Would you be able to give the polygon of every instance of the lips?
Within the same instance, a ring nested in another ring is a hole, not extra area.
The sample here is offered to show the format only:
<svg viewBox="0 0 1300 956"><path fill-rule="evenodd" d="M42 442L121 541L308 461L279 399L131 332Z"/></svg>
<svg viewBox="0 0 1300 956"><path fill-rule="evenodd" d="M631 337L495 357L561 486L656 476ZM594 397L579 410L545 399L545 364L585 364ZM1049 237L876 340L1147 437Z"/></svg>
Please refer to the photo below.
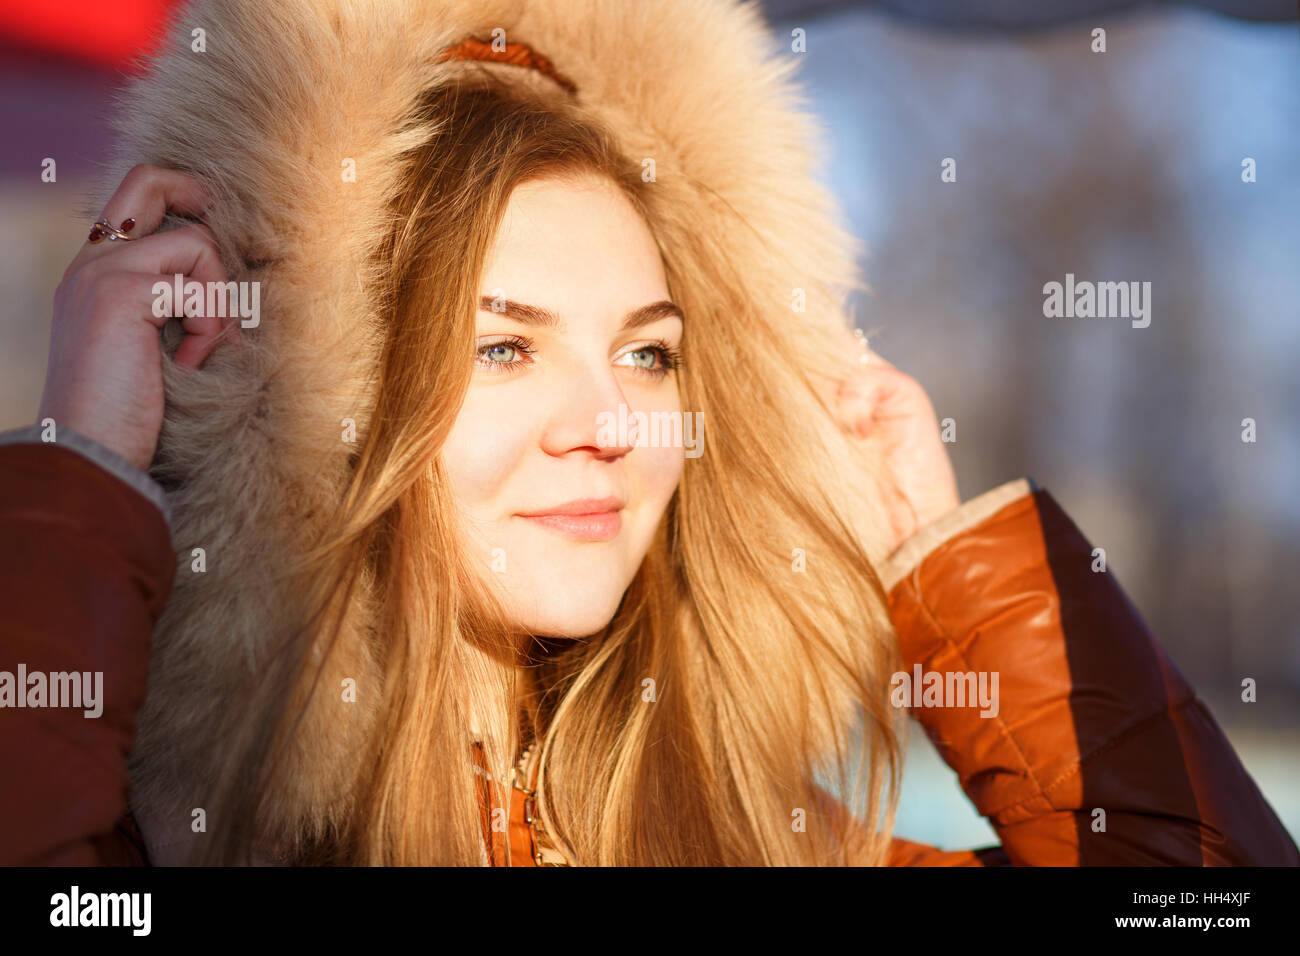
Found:
<svg viewBox="0 0 1300 956"><path fill-rule="evenodd" d="M625 504L622 499L611 497L596 499L579 499L533 512L521 513L518 516L573 539L584 541L598 541L609 540L618 534L622 522L621 511Z"/></svg>

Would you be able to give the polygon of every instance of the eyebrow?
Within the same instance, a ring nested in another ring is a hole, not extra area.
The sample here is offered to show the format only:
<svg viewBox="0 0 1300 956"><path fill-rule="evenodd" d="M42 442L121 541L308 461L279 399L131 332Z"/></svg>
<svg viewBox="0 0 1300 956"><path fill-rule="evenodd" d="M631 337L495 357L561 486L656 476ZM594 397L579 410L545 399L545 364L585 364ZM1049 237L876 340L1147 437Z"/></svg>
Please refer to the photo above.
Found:
<svg viewBox="0 0 1300 956"><path fill-rule="evenodd" d="M562 331L564 326L559 316L547 309L505 299L496 299L485 295L480 297L479 304L480 311L503 314L522 323ZM636 308L627 314L619 331L629 331L671 316L676 316L684 321L683 311L674 303L666 299ZM493 309L493 303L499 303L500 309Z"/></svg>

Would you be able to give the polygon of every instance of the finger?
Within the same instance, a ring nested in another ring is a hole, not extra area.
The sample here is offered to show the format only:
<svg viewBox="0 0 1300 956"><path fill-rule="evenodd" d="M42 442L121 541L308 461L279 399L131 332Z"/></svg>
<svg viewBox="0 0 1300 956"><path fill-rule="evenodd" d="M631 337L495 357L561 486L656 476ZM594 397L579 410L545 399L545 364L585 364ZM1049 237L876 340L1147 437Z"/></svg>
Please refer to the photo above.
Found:
<svg viewBox="0 0 1300 956"><path fill-rule="evenodd" d="M868 347L864 349L863 353L867 360L863 365L870 366L882 366L892 369L896 367L877 352Z"/></svg>
<svg viewBox="0 0 1300 956"><path fill-rule="evenodd" d="M211 195L206 186L193 175L176 170L149 165L137 165L129 171L116 191L107 203L101 215L116 226L125 218L135 218L133 233L144 236L153 232L161 225L166 212L172 211L181 215L199 218L205 213L211 201Z"/></svg>
<svg viewBox="0 0 1300 956"><path fill-rule="evenodd" d="M201 226L188 226L166 233L155 236L163 241L177 233L192 232L198 239L181 238L158 243L162 257L159 271L166 277L181 273L185 276L182 285L192 279L204 283L226 283L228 279L210 232ZM223 316L205 313L207 301L205 295L204 308L197 314L184 314L181 327L188 333L177 348L173 361L182 367L198 368L224 338L238 338L239 313Z"/></svg>
<svg viewBox="0 0 1300 956"><path fill-rule="evenodd" d="M84 348L94 337L105 336L134 335L139 331L136 324L145 323L161 328L171 318L167 315L157 316L155 308L157 298L155 287L160 277L147 273L115 271L97 278L92 288L88 289L80 301L81 307L74 316L64 317L72 320L56 326L57 338L62 343L70 343L73 348Z"/></svg>
<svg viewBox="0 0 1300 956"><path fill-rule="evenodd" d="M879 409L887 407L890 401L901 393L906 384L906 377L891 366L881 365L867 365L859 372L841 382L837 396L837 418L841 425L861 437L865 437L870 431Z"/></svg>
<svg viewBox="0 0 1300 956"><path fill-rule="evenodd" d="M862 399L873 400L885 393L892 393L902 387L910 377L890 365L878 364L873 363L859 368L839 382L838 397L845 399Z"/></svg>
<svg viewBox="0 0 1300 956"><path fill-rule="evenodd" d="M225 281L227 277L220 258L214 233L204 225L196 223L146 236L123 246L110 263L97 263L87 268L151 272L170 277L179 272L202 281Z"/></svg>
<svg viewBox="0 0 1300 956"><path fill-rule="evenodd" d="M843 357L850 368L868 364L890 364L870 348L870 341L874 340L876 330L871 333L866 333L856 326L840 326L839 332L844 343Z"/></svg>
<svg viewBox="0 0 1300 956"><path fill-rule="evenodd" d="M240 339L239 320L237 316L223 319L219 318L193 320L187 316L181 325L189 333L178 347L174 357L176 364L189 368L198 368L222 341Z"/></svg>
<svg viewBox="0 0 1300 956"><path fill-rule="evenodd" d="M145 237L156 231L169 211L185 216L199 218L206 212L212 201L208 188L194 176L180 171L142 164L132 168L104 207L100 217L136 237ZM105 239L93 243L87 240L78 256L78 260L96 258L110 250L128 247L129 242Z"/></svg>
<svg viewBox="0 0 1300 956"><path fill-rule="evenodd" d="M114 260L114 264L155 275L155 282L171 284L178 273L182 275L182 291L186 282L193 280L202 283L226 283L228 279L211 232L204 226L196 224L147 236L133 243ZM214 314L184 314L185 296L179 302L174 302L171 314L182 317L182 327L187 334L178 347L173 359L178 365L196 369L223 338L238 338L238 314L224 317ZM152 317L157 325L163 325L169 316Z"/></svg>

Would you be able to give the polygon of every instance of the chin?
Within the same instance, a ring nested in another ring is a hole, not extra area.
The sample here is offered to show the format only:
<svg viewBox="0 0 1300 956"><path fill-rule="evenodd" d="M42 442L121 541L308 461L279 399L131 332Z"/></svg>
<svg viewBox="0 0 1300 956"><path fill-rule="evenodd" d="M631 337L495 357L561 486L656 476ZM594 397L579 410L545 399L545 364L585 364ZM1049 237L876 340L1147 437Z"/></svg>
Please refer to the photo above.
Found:
<svg viewBox="0 0 1300 956"><path fill-rule="evenodd" d="M536 600L521 600L525 595L515 595L508 608L518 627L532 636L562 638L584 638L601 632L613 618L626 591L628 582L611 575L608 569L595 575L588 567L570 569L551 567L527 589Z"/></svg>
<svg viewBox="0 0 1300 956"><path fill-rule="evenodd" d="M545 609L536 618L528 629L529 633L537 636L563 638L585 638L601 632L612 620L622 599L625 589L613 595L601 595L575 601L567 601L561 606Z"/></svg>

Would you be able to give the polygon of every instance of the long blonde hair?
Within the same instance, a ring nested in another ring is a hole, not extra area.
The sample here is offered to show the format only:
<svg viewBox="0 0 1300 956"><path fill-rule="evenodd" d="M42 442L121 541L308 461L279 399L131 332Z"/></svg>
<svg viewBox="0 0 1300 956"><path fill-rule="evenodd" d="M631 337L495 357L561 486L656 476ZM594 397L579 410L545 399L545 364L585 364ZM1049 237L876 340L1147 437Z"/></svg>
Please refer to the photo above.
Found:
<svg viewBox="0 0 1300 956"><path fill-rule="evenodd" d="M848 471L825 437L828 417L803 369L817 358L801 354L797 331L778 325L739 280L714 236L698 234L582 107L542 97L483 69L426 95L420 120L435 132L407 156L406 187L374 264L388 320L370 427L355 458L353 479L326 540L301 560L300 587L310 589L317 614L276 659L265 683L295 691L263 698L246 715L218 803L228 821L206 861L233 861L256 839L257 806L275 786L283 747L311 748L297 724L339 633L342 608L362 594L376 612L369 648L383 675L381 716L358 760L345 820L305 821L290 859L303 863L469 865L483 862L482 812L467 728L477 723L490 769L508 767L519 738L514 716L522 706L540 728L540 806L543 820L572 862L586 865L883 864L898 796L900 714L887 702L898 651ZM512 190L526 180L593 172L616 182L657 235L671 296L686 312L685 367L677 374L684 408L703 413L707 440L703 456L690 460L646 557L609 626L594 639L568 642L521 671L521 647L461 545L438 455L469 386L481 271Z"/></svg>

